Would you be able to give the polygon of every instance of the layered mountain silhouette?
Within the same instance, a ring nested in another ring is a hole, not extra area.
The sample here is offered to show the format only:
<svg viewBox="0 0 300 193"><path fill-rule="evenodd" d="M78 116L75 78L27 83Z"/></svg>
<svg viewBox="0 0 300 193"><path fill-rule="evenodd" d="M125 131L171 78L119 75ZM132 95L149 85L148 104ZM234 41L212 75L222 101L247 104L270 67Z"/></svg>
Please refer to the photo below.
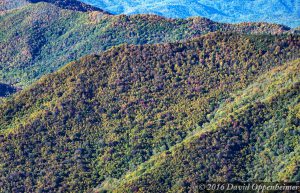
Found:
<svg viewBox="0 0 300 193"><path fill-rule="evenodd" d="M206 17L213 20L221 22L228 22L232 23L241 22L269 22L283 24L293 27L298 27L300 24L300 0L274 0L270 1L264 0L245 0L241 1L233 0L182 0L178 1L174 0L163 0L159 1L151 0L127 0L123 1L115 0L82 0L82 1L104 9L115 14L131 14L150 13L175 18L183 18L195 16L199 16Z"/></svg>
<svg viewBox="0 0 300 193"><path fill-rule="evenodd" d="M13 84L23 87L25 87L45 74L51 73L71 61L79 58L87 54L95 53L106 50L112 47L123 43L138 44L143 44L181 41L193 38L210 32L219 31L226 31L251 34L264 33L279 34L288 32L290 28L280 25L261 23L245 23L234 25L214 22L205 18L179 19L168 19L158 16L153 15L115 16L110 15L96 8L92 8L76 1L54 1L42 1L24 6L4 14L0 19L0 81L4 83Z"/></svg>

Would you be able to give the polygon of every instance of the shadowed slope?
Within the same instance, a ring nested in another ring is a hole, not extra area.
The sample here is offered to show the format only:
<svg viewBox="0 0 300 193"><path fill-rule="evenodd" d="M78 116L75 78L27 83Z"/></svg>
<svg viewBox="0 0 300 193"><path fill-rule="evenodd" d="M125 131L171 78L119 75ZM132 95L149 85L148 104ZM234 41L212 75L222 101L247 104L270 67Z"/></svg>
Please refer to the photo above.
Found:
<svg viewBox="0 0 300 193"><path fill-rule="evenodd" d="M0 97L5 97L14 93L18 90L17 89L10 85L0 83Z"/></svg>

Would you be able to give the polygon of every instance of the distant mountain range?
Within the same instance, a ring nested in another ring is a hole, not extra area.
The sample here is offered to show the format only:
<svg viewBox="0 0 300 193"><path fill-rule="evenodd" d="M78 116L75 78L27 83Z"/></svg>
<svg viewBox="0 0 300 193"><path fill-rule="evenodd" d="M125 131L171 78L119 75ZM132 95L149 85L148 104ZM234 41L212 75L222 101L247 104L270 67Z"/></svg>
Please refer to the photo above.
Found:
<svg viewBox="0 0 300 193"><path fill-rule="evenodd" d="M55 71L70 61L77 59L87 54L96 53L106 50L114 46L125 43L132 44L143 44L181 41L193 38L211 32L220 31L248 33L248 34L267 33L275 34L282 33L287 33L291 30L286 26L263 23L246 23L234 25L214 22L205 18L179 19L168 19L160 16L146 15L127 16L117 15L111 15L98 8L92 7L77 1L69 0L43 0L17 1L14 0L3 3L2 9L12 9L0 17L0 82L19 86L23 87L28 85L39 78L43 75Z"/></svg>
<svg viewBox="0 0 300 193"><path fill-rule="evenodd" d="M300 25L300 0L241 0L243 1L235 0L168 0L163 0L159 1L153 0L82 0L82 1L106 10L115 14L128 14L151 13L174 18L183 18L195 16L199 16L206 17L215 21L235 23L240 22L269 22L283 24L287 25L291 27L296 27Z"/></svg>

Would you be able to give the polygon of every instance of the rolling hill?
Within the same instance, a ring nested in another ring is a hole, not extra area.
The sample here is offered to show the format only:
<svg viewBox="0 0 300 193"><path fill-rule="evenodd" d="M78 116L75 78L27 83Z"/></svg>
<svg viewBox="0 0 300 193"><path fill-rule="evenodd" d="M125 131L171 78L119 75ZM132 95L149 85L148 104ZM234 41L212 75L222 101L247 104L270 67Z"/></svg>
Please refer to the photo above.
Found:
<svg viewBox="0 0 300 193"><path fill-rule="evenodd" d="M253 34L275 34L288 33L290 28L280 25L261 23L245 23L233 25L221 23L217 23L204 18L178 19L169 19L153 15L136 15L132 16L118 15L115 16L102 11L99 9L88 6L77 1L49 0L45 1L3 1L1 7L15 7L0 15L0 82L11 84L21 87L26 87L43 75L56 71L67 63L88 54L97 53L123 43L136 44L150 44L168 42L184 41L210 32L219 31L223 31Z"/></svg>
<svg viewBox="0 0 300 193"><path fill-rule="evenodd" d="M184 18L196 16L206 17L215 21L232 23L243 22L266 22L282 24L292 27L298 27L300 24L300 0L245 0L241 1L235 0L213 0L215 1L207 0L163 0L159 1L151 0L108 0L82 0L82 1L104 9L115 14L132 14L151 13L173 18Z"/></svg>
<svg viewBox="0 0 300 193"><path fill-rule="evenodd" d="M299 60L288 62L299 58L300 36L291 34L273 35L258 35L216 32L183 42L148 45L120 45L101 53L83 57L79 60L70 63L54 73L43 77L29 87L0 104L0 192L83 192L113 190L117 192L140 192L163 191L183 192L194 187L198 181L207 180L273 181L282 180L299 181L299 142Z"/></svg>

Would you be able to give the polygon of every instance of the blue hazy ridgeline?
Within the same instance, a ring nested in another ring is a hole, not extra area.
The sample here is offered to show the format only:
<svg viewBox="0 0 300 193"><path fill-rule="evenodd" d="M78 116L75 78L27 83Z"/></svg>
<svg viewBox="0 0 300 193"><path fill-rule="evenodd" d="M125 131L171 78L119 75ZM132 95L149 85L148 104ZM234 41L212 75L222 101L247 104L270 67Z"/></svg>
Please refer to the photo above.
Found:
<svg viewBox="0 0 300 193"><path fill-rule="evenodd" d="M269 22L283 24L292 27L296 27L300 25L300 0L162 0L158 1L152 0L80 0L86 3L91 4L115 14L130 14L151 13L174 18L185 18L195 16L202 16L216 21L233 23L244 22Z"/></svg>

